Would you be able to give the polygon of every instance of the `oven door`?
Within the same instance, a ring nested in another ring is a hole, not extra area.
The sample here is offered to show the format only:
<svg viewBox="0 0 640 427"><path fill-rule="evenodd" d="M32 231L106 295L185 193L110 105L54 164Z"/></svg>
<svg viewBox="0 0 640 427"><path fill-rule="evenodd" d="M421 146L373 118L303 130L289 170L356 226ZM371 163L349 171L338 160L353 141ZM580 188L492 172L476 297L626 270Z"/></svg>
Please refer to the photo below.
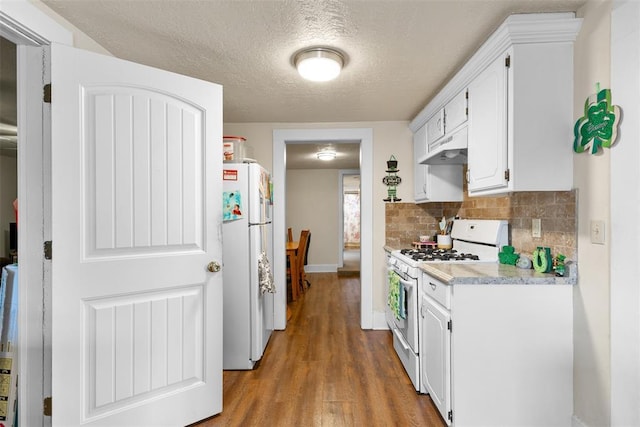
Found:
<svg viewBox="0 0 640 427"><path fill-rule="evenodd" d="M395 333L399 333L414 354L418 354L418 298L419 300L417 285L418 280L401 274L392 267L388 269L387 290L387 299L386 320L391 330ZM400 286L394 287L394 281L397 281Z"/></svg>

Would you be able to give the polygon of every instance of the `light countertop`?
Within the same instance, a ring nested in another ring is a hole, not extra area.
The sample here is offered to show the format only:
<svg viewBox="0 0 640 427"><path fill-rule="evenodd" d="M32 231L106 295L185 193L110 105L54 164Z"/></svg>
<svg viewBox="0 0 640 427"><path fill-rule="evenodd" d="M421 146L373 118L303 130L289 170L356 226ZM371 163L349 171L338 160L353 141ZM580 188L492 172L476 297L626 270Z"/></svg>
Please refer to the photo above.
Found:
<svg viewBox="0 0 640 427"><path fill-rule="evenodd" d="M532 269L521 269L514 266L495 263L465 263L446 262L442 263L424 263L419 266L421 270L450 285L463 284L525 284L572 285L577 283L577 266L573 263L566 263L566 277L557 277L552 273L538 273Z"/></svg>

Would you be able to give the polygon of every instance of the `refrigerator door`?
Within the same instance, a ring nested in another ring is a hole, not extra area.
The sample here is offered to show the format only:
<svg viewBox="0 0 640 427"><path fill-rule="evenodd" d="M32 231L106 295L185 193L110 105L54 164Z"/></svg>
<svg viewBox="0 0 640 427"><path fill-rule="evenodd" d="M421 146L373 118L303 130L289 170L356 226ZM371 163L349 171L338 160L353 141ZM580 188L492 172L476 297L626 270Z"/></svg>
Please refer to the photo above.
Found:
<svg viewBox="0 0 640 427"><path fill-rule="evenodd" d="M271 177L268 171L256 163L247 164L249 176L249 190L251 193L249 201L249 220L251 224L262 224L272 222L272 208Z"/></svg>
<svg viewBox="0 0 640 427"><path fill-rule="evenodd" d="M251 280L250 293L251 311L252 315L251 320L251 359L255 362L261 359L269 339L274 328L274 294L269 292L262 292L259 285L259 279L258 258L264 250L271 266L273 262L272 253L273 242L272 244L272 224L268 223L263 225L254 225L249 227L249 231L251 243Z"/></svg>

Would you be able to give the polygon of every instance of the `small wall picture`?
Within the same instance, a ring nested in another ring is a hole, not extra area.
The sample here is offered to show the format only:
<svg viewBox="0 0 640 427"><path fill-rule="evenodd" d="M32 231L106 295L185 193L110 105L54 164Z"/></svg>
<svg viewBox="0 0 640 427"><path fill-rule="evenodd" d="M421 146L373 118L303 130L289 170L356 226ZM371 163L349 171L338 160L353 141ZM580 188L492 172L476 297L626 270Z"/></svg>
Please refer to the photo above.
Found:
<svg viewBox="0 0 640 427"><path fill-rule="evenodd" d="M223 192L223 221L230 221L239 219L243 217L241 192L237 191L233 191L229 192Z"/></svg>

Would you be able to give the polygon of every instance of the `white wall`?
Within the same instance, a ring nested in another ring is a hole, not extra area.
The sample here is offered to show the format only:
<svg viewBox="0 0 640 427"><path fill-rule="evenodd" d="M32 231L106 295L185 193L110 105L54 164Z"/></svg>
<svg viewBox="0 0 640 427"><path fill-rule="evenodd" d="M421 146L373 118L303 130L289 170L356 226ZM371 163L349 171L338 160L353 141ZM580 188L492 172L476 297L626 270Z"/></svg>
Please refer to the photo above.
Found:
<svg viewBox="0 0 640 427"><path fill-rule="evenodd" d="M609 256L611 243L608 238L604 245L592 244L590 240L590 220L603 220L608 225L604 236L611 236L607 229L610 222L610 151L606 148L602 154L592 155L588 153L574 154L574 184L578 191L578 283L574 290L574 415L587 426L610 426L610 316L609 301L610 297ZM603 88L610 88L610 23L611 1L588 2L577 14L585 20L574 47L574 121L584 114L584 103L587 97L596 92L596 82ZM614 104L616 97L615 91L612 95Z"/></svg>
<svg viewBox="0 0 640 427"><path fill-rule="evenodd" d="M294 240L298 240L301 229L310 229L312 237L308 258L308 271L336 271L338 260L338 212L340 196L338 192L338 169L322 169L300 170L287 170L286 180L287 184L286 198L287 202L285 225L293 230Z"/></svg>
<svg viewBox="0 0 640 427"><path fill-rule="evenodd" d="M8 240L9 236L9 222L15 222L15 217L12 203L17 197L17 158L0 155L0 257L8 257L9 244Z"/></svg>

